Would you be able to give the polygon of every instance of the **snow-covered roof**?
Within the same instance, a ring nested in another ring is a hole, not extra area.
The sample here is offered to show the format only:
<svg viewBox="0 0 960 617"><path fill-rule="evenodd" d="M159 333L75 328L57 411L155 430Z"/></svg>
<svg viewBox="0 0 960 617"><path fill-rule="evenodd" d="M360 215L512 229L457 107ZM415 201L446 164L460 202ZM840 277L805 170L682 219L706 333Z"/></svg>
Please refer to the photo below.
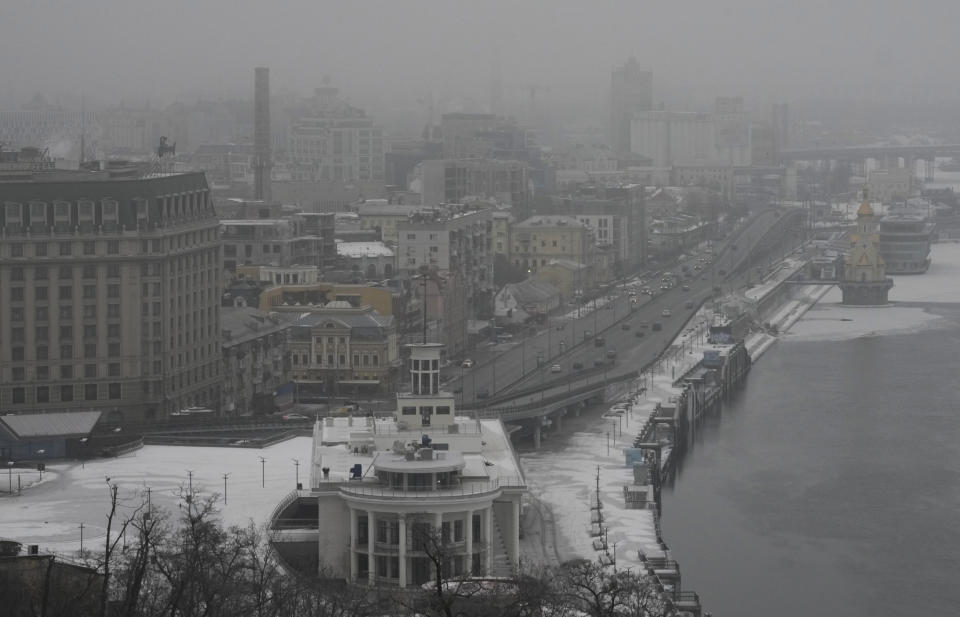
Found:
<svg viewBox="0 0 960 617"><path fill-rule="evenodd" d="M8 415L0 416L0 423L6 426L10 432L19 437L64 436L86 435L90 433L100 418L102 412L96 411L79 411L75 412L43 413L37 414Z"/></svg>
<svg viewBox="0 0 960 617"><path fill-rule="evenodd" d="M382 242L337 242L337 249L338 255L351 258L374 257L392 257L395 253Z"/></svg>

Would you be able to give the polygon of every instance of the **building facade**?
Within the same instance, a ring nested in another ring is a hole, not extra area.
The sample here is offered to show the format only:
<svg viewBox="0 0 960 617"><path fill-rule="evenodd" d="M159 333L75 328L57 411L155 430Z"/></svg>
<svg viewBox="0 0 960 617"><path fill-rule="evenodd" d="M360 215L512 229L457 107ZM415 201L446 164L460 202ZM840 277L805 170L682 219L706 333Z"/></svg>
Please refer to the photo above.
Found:
<svg viewBox="0 0 960 617"><path fill-rule="evenodd" d="M345 301L335 301L304 316L290 327L288 343L292 378L302 389L337 397L390 392L394 387L400 362L398 353L397 334L393 317L379 314L367 306L355 308Z"/></svg>
<svg viewBox="0 0 960 617"><path fill-rule="evenodd" d="M468 321L478 319L492 311L493 291L493 212L490 208L474 209L471 205L449 204L442 207L423 212L406 223L398 225L398 267L412 277L432 272L442 283L443 291L427 302L428 307L434 307L433 318L442 320L442 336L449 353L455 356L466 349L468 338Z"/></svg>
<svg viewBox="0 0 960 617"><path fill-rule="evenodd" d="M223 387L222 414L230 416L244 416L270 412L274 410L273 400L275 391L288 382L289 357L287 351L287 330L295 319L295 315L288 313L264 313L252 307L221 307L223 370Z"/></svg>
<svg viewBox="0 0 960 617"><path fill-rule="evenodd" d="M204 174L149 174L138 168L115 168L96 172L39 172L29 181L0 183L0 284L5 300L0 307L0 407L12 411L95 409L104 411L108 421L160 419L187 406L220 407L220 341L221 251L217 223Z"/></svg>
<svg viewBox="0 0 960 617"><path fill-rule="evenodd" d="M295 215L291 217L276 219L253 219L237 220L229 219L220 221L224 255L223 266L227 272L235 272L240 265L265 265L276 266L309 265L318 266L324 261L324 243L321 237L308 234L304 220Z"/></svg>
<svg viewBox="0 0 960 617"><path fill-rule="evenodd" d="M558 216L535 216L514 225L511 234L511 258L515 267L525 270L531 275L535 274L554 260L566 260L586 265L594 274L594 280L599 283L612 279L613 253L596 245L592 228L572 217L556 215Z"/></svg>
<svg viewBox="0 0 960 617"><path fill-rule="evenodd" d="M417 166L416 174L419 178L422 203L429 206L445 203L462 203L469 198L483 199L506 205L521 207L527 204L529 195L528 163L518 160L480 159L457 160L455 159L425 160Z"/></svg>
<svg viewBox="0 0 960 617"><path fill-rule="evenodd" d="M930 219L924 210L913 208L894 209L881 219L879 225L879 248L889 274L917 274L926 272L930 264L930 248L935 235L936 226Z"/></svg>
<svg viewBox="0 0 960 617"><path fill-rule="evenodd" d="M608 141L614 152L619 155L625 155L631 152L631 120L634 113L648 111L653 108L653 72L642 70L635 58L631 57L627 62L611 72L610 117L608 132Z"/></svg>
<svg viewBox="0 0 960 617"><path fill-rule="evenodd" d="M411 345L410 362L410 393L399 394L393 418L326 418L316 427L309 490L299 490L278 506L273 520L274 544L281 555L299 556L314 576L319 571L357 584L414 589L432 580L467 576L508 577L516 574L519 562L520 512L526 485L503 425L499 420L480 421L456 416L454 394L440 390L440 345ZM305 525L296 515L309 505L320 523ZM433 564L441 563L445 572L437 572Z"/></svg>

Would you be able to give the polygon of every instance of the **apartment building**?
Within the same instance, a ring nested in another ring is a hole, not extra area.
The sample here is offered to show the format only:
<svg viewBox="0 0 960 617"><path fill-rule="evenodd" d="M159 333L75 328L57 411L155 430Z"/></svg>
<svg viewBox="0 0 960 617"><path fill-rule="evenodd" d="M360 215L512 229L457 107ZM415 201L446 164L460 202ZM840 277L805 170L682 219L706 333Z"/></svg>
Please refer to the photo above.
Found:
<svg viewBox="0 0 960 617"><path fill-rule="evenodd" d="M0 306L0 408L11 412L101 410L108 421L162 418L189 406L220 407L220 335L221 257L218 227L205 177L202 173L156 174L139 167L115 165L100 171L38 171L27 180L0 182L0 285L5 299Z"/></svg>
<svg viewBox="0 0 960 617"><path fill-rule="evenodd" d="M449 353L455 355L465 350L467 343L467 322L492 311L493 289L493 209L477 209L470 205L448 204L437 208L425 210L406 222L398 225L398 267L412 276L418 276L426 272L435 274L441 281L442 293L428 293L431 297L427 298L428 313L432 318L441 320L442 336Z"/></svg>

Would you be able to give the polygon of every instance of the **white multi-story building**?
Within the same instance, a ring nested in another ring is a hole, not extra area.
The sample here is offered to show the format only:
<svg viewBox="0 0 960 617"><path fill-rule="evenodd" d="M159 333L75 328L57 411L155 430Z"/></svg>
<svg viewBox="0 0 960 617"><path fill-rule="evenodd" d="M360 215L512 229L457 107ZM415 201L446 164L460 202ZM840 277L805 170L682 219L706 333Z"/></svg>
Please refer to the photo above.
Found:
<svg viewBox="0 0 960 617"><path fill-rule="evenodd" d="M477 420L456 416L454 395L440 390L440 344L411 345L410 392L398 395L397 410L391 419L369 417L329 417L316 424L309 487L293 493L277 507L272 521L274 546L292 562L315 564L318 572L356 583L411 588L436 579L435 562L444 564L445 576L511 576L518 566L521 503L526 487L517 459L501 420ZM303 521L303 512L316 513L316 521Z"/></svg>
<svg viewBox="0 0 960 617"><path fill-rule="evenodd" d="M299 168L312 170L310 177L300 178L321 181L373 181L384 182L385 172L383 130L362 110L349 105L339 98L336 88L325 87L317 89L308 114L293 120L288 137L288 155L291 163Z"/></svg>

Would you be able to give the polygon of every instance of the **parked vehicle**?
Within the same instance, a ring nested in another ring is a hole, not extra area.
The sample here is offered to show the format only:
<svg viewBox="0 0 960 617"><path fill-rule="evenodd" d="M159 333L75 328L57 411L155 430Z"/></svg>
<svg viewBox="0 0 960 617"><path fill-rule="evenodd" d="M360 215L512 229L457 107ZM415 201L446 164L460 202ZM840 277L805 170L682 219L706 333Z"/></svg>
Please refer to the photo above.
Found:
<svg viewBox="0 0 960 617"><path fill-rule="evenodd" d="M606 351L606 356L608 359L612 359L616 358L617 354L616 350L611 349Z"/></svg>
<svg viewBox="0 0 960 617"><path fill-rule="evenodd" d="M574 362L572 365L572 369L576 370L580 370L583 369L583 363L579 362Z"/></svg>
<svg viewBox="0 0 960 617"><path fill-rule="evenodd" d="M652 326L652 330L655 331L660 331L662 330L662 326L663 325L658 322L654 322Z"/></svg>
<svg viewBox="0 0 960 617"><path fill-rule="evenodd" d="M461 366L464 368L471 368L474 364L472 360L468 358L469 359L465 359L461 362Z"/></svg>
<svg viewBox="0 0 960 617"><path fill-rule="evenodd" d="M671 310L667 308L664 308L661 312L661 316L664 317L670 317L672 314Z"/></svg>
<svg viewBox="0 0 960 617"><path fill-rule="evenodd" d="M490 397L490 394L488 389L480 389L476 394L476 398L479 399L486 399Z"/></svg>
<svg viewBox="0 0 960 617"><path fill-rule="evenodd" d="M559 373L563 370L559 364L555 364L551 366L550 371L552 373Z"/></svg>
<svg viewBox="0 0 960 617"><path fill-rule="evenodd" d="M596 347L601 347L605 346L605 339L606 338L599 336L595 338L594 342Z"/></svg>

